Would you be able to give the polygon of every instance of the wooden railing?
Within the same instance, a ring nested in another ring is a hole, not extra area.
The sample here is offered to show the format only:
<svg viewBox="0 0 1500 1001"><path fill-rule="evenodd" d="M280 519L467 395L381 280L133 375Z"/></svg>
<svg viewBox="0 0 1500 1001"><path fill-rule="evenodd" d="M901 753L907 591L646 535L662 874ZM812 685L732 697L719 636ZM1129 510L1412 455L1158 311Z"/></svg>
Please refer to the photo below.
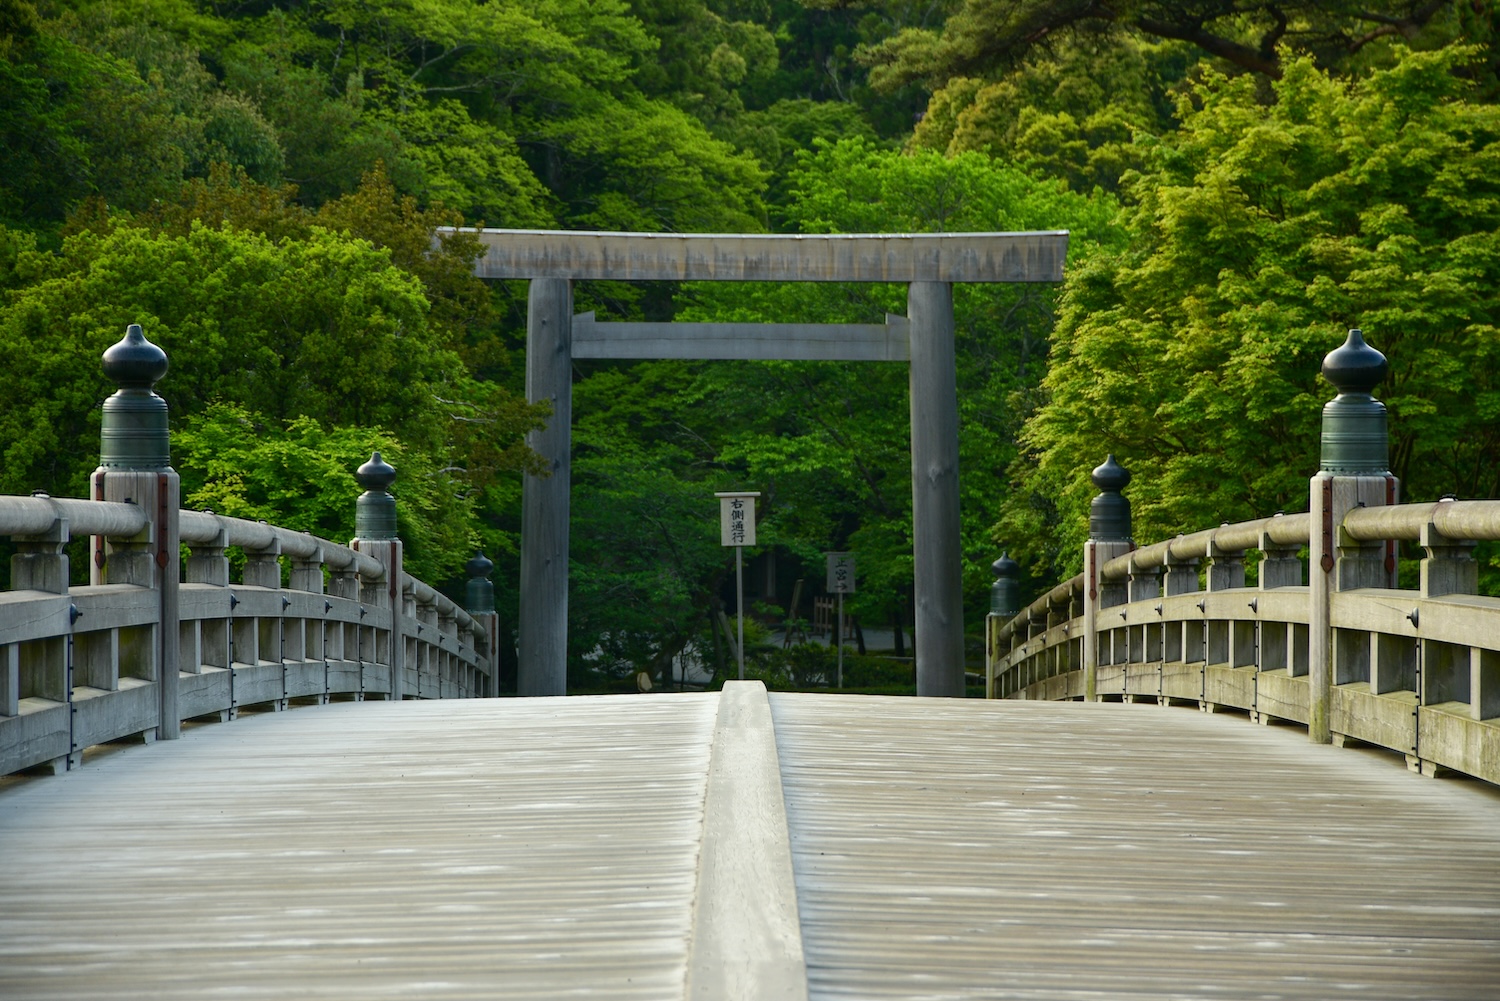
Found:
<svg viewBox="0 0 1500 1001"><path fill-rule="evenodd" d="M1299 554L1312 543L1310 515L1300 514L1229 525L1131 550L1099 564L1092 583L1087 572L1057 586L1012 618L990 615L987 628L987 690L990 697L1038 699L1104 698L1198 705L1206 711L1234 708L1263 723L1275 719L1310 724L1316 699L1317 595L1304 582L1309 571ZM1448 768L1500 783L1500 599L1477 595L1474 541L1500 539L1500 501L1446 501L1430 504L1354 508L1329 529L1336 555L1327 568L1335 583L1327 597L1328 723L1334 742L1359 741L1402 752L1413 768L1430 774ZM1424 550L1418 590L1395 588L1395 540L1418 542ZM1259 553L1258 585L1245 587L1245 559Z"/></svg>
<svg viewBox="0 0 1500 1001"><path fill-rule="evenodd" d="M398 569L395 589L387 563L363 551L271 525L197 512L179 511L176 528L190 553L173 575L165 558L152 585L118 581L154 577L128 572L131 559L152 541L153 520L136 504L37 497L0 497L0 533L14 538L19 551L12 561L12 590L0 592L0 774L41 764L59 769L78 764L86 747L135 735L153 740L162 726L193 718L233 719L244 706L284 708L293 700L473 697L495 695L491 622L480 622L436 590ZM65 543L89 536L93 584L71 588ZM244 555L239 581L231 581L231 549Z"/></svg>

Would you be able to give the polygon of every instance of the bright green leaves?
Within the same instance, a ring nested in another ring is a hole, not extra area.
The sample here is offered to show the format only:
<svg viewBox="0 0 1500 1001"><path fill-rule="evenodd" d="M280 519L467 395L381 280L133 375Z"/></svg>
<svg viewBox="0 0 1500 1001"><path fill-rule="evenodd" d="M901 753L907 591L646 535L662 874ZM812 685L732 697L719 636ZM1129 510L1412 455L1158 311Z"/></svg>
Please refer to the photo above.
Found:
<svg viewBox="0 0 1500 1001"><path fill-rule="evenodd" d="M1306 60L1290 60L1268 106L1247 82L1209 74L1182 107L1182 129L1154 146L1151 166L1128 181L1134 239L1129 250L1075 267L1068 277L1047 385L1051 397L1025 429L1033 464L1021 468L1033 496L1059 506L1056 528L1035 517L1040 505L1012 504L1000 532L1009 544L1041 562L1051 557L1042 536L1061 537L1064 565L1075 565L1089 495L1088 470L1112 450L1132 471L1137 537L1145 540L1306 505L1306 477L1316 468L1319 409L1333 391L1316 377L1322 356L1354 325L1392 361L1392 374L1377 393L1392 411L1392 466L1409 498L1491 495L1500 443L1493 429L1500 393L1494 374L1496 310L1490 290L1500 278L1500 218L1491 163L1500 151L1500 121L1493 106L1467 102L1453 71L1469 53L1454 49L1401 55L1393 67L1354 84L1332 80Z"/></svg>
<svg viewBox="0 0 1500 1001"><path fill-rule="evenodd" d="M912 146L950 153L987 152L1031 171L1066 180L1075 190L1086 191L1097 185L1113 191L1124 173L1142 162L1136 136L1158 134L1170 129L1170 91L1191 65L1181 43L1153 43L1133 36L1103 40L1083 38L1065 39L1043 51L1032 53L1021 67L1009 70L992 80L977 76L956 76L936 89L912 138Z"/></svg>
<svg viewBox="0 0 1500 1001"><path fill-rule="evenodd" d="M105 237L86 232L68 240L52 277L15 292L0 315L0 339L25 374L6 401L4 442L47 439L46 447L66 456L71 473L60 483L33 462L18 462L7 452L4 492L22 492L41 485L78 492L98 446L88 429L108 387L98 374L98 357L128 322L139 322L172 359L172 377L160 390L178 413L195 413L213 400L237 401L267 415L383 425L416 443L439 443L443 433L430 401L433 387L449 380L457 362L429 333L421 285L369 245L315 230L307 240L274 245L257 235L196 227L188 236L153 236L141 230L120 229ZM63 402L76 411L64 422L38 420L36 415Z"/></svg>
<svg viewBox="0 0 1500 1001"><path fill-rule="evenodd" d="M372 118L389 122L405 141L403 160L407 166L416 168L406 187L424 203L438 202L471 221L498 228L545 228L552 224L548 194L525 162L514 139L493 125L471 117L459 101L446 99L402 110L372 113Z"/></svg>
<svg viewBox="0 0 1500 1001"><path fill-rule="evenodd" d="M765 185L765 172L751 155L737 152L729 144L712 138L696 119L669 104L637 98L601 101L579 116L541 126L543 134L569 153L553 186L568 205L568 215L582 228L625 231L750 232L765 229L764 212L758 195Z"/></svg>
<svg viewBox="0 0 1500 1001"><path fill-rule="evenodd" d="M399 471L392 492L397 498L400 535L405 543L405 569L420 579L439 582L453 575L474 546L472 500L425 448L410 448L379 428L332 426L303 415L286 421L271 419L235 404L216 403L184 420L173 436L174 463L182 474L183 507L208 510L227 516L268 522L343 543L353 536L355 501L360 492L353 471L377 450Z"/></svg>
<svg viewBox="0 0 1500 1001"><path fill-rule="evenodd" d="M276 243L256 233L194 225L183 235L120 227L107 234L86 232L67 239L60 256L39 252L25 240L10 240L13 272L28 278L0 308L0 348L15 376L0 403L0 440L4 445L0 492L20 494L41 487L60 495L81 495L98 453L98 407L112 389L98 371L98 358L128 322L139 322L169 356L172 368L158 388L172 408L175 429L209 420L227 436L248 422L258 428L233 454L248 457L284 433L305 441L313 428L346 436L339 460L371 446L406 456L415 477L411 497L430 513L411 538L432 553L457 554L472 538L471 504L499 471L527 467L530 457L520 436L538 425L542 415L499 387L473 381L456 350L452 325L433 323L428 290L413 273L392 265L405 248L378 249L369 242L316 226ZM301 489L241 481L217 483L203 451L187 451L174 461L194 490L225 491L270 511L278 501L263 491ZM454 302L440 298L444 275L440 255L428 266L433 298L455 312Z"/></svg>
<svg viewBox="0 0 1500 1001"><path fill-rule="evenodd" d="M974 153L947 157L925 150L902 156L878 149L868 142L856 139L830 145L823 142L815 152L801 154L791 181L797 200L787 210L788 218L805 232L988 232L1070 228L1080 249L1102 240L1118 241L1120 235L1113 227L1114 201L1106 197L1085 198L1054 182L1040 181L1022 171Z"/></svg>

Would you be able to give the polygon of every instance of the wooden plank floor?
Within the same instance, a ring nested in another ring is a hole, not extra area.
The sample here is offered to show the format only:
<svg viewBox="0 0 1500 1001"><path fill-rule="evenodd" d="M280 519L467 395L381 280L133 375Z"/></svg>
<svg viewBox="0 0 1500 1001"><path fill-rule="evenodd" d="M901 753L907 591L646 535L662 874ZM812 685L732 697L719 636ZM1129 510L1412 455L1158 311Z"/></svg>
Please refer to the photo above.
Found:
<svg viewBox="0 0 1500 1001"><path fill-rule="evenodd" d="M1500 798L1484 783L1435 781L1408 774L1395 758L1307 744L1304 730L1257 727L1242 719L1140 705L1016 702L950 702L772 695L812 998L1221 998L1500 999Z"/></svg>
<svg viewBox="0 0 1500 1001"><path fill-rule="evenodd" d="M134 999L201 998L541 998L575 996L580 984L594 984L610 997L657 1000L682 994L716 695L633 698L372 702L309 707L190 730L180 741L131 748L63 776L30 781L0 797L0 998Z"/></svg>
<svg viewBox="0 0 1500 1001"><path fill-rule="evenodd" d="M772 695L770 705L786 823L811 998L1240 999L1500 999L1500 789L1410 776L1394 757L1308 745L1303 731L1160 707ZM0 783L0 998L682 998L693 945L705 808L719 696L663 696L338 704L189 729L181 741L119 749L68 775Z"/></svg>

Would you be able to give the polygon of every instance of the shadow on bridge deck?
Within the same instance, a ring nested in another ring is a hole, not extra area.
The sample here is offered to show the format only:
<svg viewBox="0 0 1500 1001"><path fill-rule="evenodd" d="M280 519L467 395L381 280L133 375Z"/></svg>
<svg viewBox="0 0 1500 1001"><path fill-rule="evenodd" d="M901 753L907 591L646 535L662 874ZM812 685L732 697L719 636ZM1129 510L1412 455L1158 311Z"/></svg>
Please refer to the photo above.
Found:
<svg viewBox="0 0 1500 1001"><path fill-rule="evenodd" d="M190 730L180 741L130 748L57 778L16 783L0 792L0 996L8 998L372 998L715 997L1102 998L1495 998L1500 978L1500 804L1493 787L1412 777L1400 763L1308 744L1300 734L1197 713L1123 705L770 695L749 684L726 694L335 704ZM777 926L777 893L797 920Z"/></svg>

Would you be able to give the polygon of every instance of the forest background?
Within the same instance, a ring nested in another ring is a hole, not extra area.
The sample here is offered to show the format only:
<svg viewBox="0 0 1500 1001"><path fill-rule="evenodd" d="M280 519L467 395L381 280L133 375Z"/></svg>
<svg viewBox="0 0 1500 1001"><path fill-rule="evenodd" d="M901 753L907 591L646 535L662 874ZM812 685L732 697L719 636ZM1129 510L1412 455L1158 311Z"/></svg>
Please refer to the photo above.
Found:
<svg viewBox="0 0 1500 1001"><path fill-rule="evenodd" d="M397 490L412 572L451 585L474 546L492 555L502 624L515 622L520 481L535 459L523 440L548 414L524 403L524 285L474 280L472 238L430 239L438 225L688 232L898 232L1071 229L1067 280L1059 287L959 286L957 293L966 618L974 632L987 608L990 561L1008 548L1035 590L1077 569L1094 467L1110 451L1131 469L1138 539L1302 508L1317 455L1320 359L1355 325L1391 359L1392 466L1408 500L1499 496L1500 57L1496 0L1134 0L246 0L0 0L0 492L80 496L97 456L102 350L136 321L172 358L164 381L186 504L344 539L352 535L353 469L376 447L400 470ZM725 662L715 621L731 595L732 554L718 545L714 490L760 489L760 612L779 622L795 577L819 591L824 550L854 550L861 570L853 615L901 635L911 624L910 475L905 366L814 363L575 362L570 687L602 686L644 670L659 678L688 646ZM580 283L575 302L607 319L875 322L906 309L900 286ZM1500 584L1500 559L1482 549L1486 588Z"/></svg>

